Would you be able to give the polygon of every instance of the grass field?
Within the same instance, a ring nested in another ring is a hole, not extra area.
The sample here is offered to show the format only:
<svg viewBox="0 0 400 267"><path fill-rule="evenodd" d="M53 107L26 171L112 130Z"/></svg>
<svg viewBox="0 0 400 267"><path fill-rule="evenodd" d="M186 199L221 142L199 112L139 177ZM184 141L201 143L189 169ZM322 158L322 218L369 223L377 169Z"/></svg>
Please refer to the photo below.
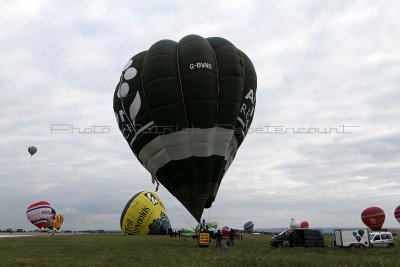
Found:
<svg viewBox="0 0 400 267"><path fill-rule="evenodd" d="M172 238L168 236L124 236L120 234L85 234L71 235L59 234L54 237L47 236L0 239L0 266L278 266L400 266L400 242L393 248L344 249L332 247L332 238L328 237L325 243L327 247L323 248L274 248L269 245L271 235L261 235L255 236L247 235L241 240L236 240L235 246L228 251L215 247L214 239L208 248L201 248L197 246L196 240L182 237Z"/></svg>

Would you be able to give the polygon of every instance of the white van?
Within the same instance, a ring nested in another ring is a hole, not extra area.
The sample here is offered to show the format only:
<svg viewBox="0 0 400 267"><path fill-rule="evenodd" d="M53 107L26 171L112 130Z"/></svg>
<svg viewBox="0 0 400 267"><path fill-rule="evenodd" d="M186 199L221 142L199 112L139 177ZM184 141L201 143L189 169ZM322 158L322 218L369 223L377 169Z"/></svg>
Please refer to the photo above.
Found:
<svg viewBox="0 0 400 267"><path fill-rule="evenodd" d="M372 232L369 234L370 238L370 243L372 247L392 247L396 244L395 243L393 236L391 232Z"/></svg>

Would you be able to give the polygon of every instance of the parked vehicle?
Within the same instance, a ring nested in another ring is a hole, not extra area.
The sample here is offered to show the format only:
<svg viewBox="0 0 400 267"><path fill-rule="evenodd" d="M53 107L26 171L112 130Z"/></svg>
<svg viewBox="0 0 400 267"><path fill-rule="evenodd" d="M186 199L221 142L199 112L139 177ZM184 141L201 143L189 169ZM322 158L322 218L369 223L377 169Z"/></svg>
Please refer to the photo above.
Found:
<svg viewBox="0 0 400 267"><path fill-rule="evenodd" d="M317 229L303 229L297 228L299 229L290 229L286 230L279 234L272 237L270 244L276 247L280 246L285 247L293 246L294 247L324 247L324 239L321 230Z"/></svg>
<svg viewBox="0 0 400 267"><path fill-rule="evenodd" d="M370 247L369 230L368 228L353 228L351 229L334 229L334 245L340 247L349 247L353 248L364 247Z"/></svg>
<svg viewBox="0 0 400 267"><path fill-rule="evenodd" d="M369 234L371 247L392 247L396 244L395 243L393 236L391 232L372 232Z"/></svg>

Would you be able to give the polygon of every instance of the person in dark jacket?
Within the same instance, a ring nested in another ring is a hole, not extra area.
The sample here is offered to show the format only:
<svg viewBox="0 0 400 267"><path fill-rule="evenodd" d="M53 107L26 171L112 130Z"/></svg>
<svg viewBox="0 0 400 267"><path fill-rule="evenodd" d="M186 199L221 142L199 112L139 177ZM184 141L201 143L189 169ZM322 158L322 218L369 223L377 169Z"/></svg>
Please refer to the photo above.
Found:
<svg viewBox="0 0 400 267"><path fill-rule="evenodd" d="M222 247L221 240L222 242L222 234L220 230L218 230L216 234L215 232L216 246L217 247Z"/></svg>
<svg viewBox="0 0 400 267"><path fill-rule="evenodd" d="M236 234L234 230L231 228L229 235L230 246L233 246L234 245L234 241L235 235Z"/></svg>

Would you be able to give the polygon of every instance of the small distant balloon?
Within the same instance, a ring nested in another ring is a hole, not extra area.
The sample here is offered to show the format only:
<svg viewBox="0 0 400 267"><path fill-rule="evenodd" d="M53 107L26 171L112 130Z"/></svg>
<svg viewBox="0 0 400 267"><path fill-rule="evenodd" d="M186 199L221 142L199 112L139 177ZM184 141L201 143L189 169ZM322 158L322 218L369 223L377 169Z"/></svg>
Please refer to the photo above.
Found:
<svg viewBox="0 0 400 267"><path fill-rule="evenodd" d="M37 148L34 146L30 146L28 149L28 151L32 157L37 151Z"/></svg>
<svg viewBox="0 0 400 267"><path fill-rule="evenodd" d="M397 221L400 223L400 205L395 209L394 214L394 215Z"/></svg>
<svg viewBox="0 0 400 267"><path fill-rule="evenodd" d="M290 227L290 228L294 229L292 228L300 228L300 222L295 219L296 218L291 218Z"/></svg>
<svg viewBox="0 0 400 267"><path fill-rule="evenodd" d="M249 221L245 223L244 226L244 231L249 232L251 232L252 231L254 227L254 223L251 221Z"/></svg>
<svg viewBox="0 0 400 267"><path fill-rule="evenodd" d="M361 214L361 218L364 224L368 227L373 231L379 231L382 227L385 220L385 214L383 210L381 208L377 207L369 207L364 210Z"/></svg>
<svg viewBox="0 0 400 267"><path fill-rule="evenodd" d="M216 229L218 226L218 222L214 221L209 221L207 224L207 225L209 229Z"/></svg>
<svg viewBox="0 0 400 267"><path fill-rule="evenodd" d="M300 228L309 228L309 224L308 221L302 221L300 224Z"/></svg>

